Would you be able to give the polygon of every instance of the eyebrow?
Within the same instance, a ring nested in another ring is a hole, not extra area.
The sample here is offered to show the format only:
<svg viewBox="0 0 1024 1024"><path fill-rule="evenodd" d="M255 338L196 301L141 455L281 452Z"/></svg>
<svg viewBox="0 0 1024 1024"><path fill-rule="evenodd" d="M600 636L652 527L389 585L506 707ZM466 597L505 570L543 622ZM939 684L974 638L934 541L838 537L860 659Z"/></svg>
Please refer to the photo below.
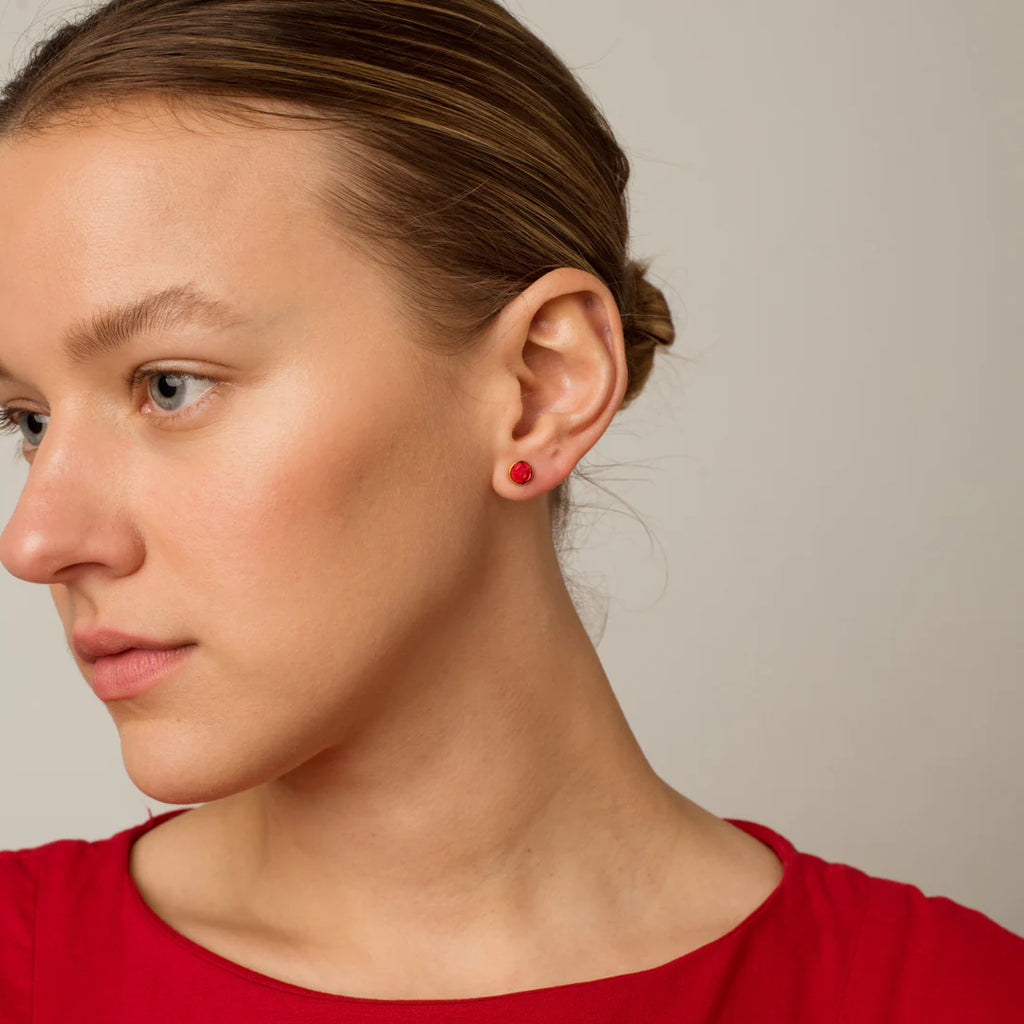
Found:
<svg viewBox="0 0 1024 1024"><path fill-rule="evenodd" d="M206 293L191 282L167 287L100 311L73 323L67 331L63 343L64 356L71 366L82 366L102 356L123 349L136 335L152 330L175 330L196 322L215 328L227 328L244 322L244 318L228 303ZM14 380L14 376L0 363L0 377Z"/></svg>

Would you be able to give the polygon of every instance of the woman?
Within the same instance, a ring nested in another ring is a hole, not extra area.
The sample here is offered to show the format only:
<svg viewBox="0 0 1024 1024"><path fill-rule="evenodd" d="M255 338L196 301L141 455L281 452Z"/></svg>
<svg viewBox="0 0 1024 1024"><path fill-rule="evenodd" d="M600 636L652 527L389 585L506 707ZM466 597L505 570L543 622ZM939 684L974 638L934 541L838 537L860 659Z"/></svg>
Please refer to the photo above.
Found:
<svg viewBox="0 0 1024 1024"><path fill-rule="evenodd" d="M32 470L0 543L0 560L13 575L49 586L80 670L114 719L130 778L153 799L186 805L99 842L66 841L0 855L0 1020L8 1022L127 1021L914 1021L1009 1020L1024 1007L1024 941L972 909L802 853L766 826L717 818L661 781L639 750L566 589L557 560L569 473L646 381L656 349L674 340L668 307L627 248L627 159L568 69L501 6L484 0L127 0L106 5L39 46L0 102L0 365L0 406Z"/></svg>

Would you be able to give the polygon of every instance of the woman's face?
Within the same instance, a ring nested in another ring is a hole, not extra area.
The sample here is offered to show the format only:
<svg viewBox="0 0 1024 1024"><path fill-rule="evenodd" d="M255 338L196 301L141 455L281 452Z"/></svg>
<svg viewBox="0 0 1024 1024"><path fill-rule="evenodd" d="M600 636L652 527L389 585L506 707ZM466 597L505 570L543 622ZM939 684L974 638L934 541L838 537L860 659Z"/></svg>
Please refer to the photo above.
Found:
<svg viewBox="0 0 1024 1024"><path fill-rule="evenodd" d="M453 360L427 354L399 318L396 295L380 270L339 241L305 191L316 168L315 133L237 128L191 132L154 112L152 121L105 122L0 145L0 365L0 405L25 409L18 434L30 463L26 486L0 540L0 559L11 574L49 586L67 634L104 627L195 647L173 676L139 697L108 702L129 773L142 791L167 802L207 801L273 778L353 735L387 698L390 683L406 677L418 639L442 627L469 593L492 499L493 450L474 442L474 405L463 386L452 386ZM162 314L127 337L99 329L102 312L171 289ZM181 304L188 288L226 304L217 316ZM137 370L153 375L131 387L126 381ZM67 339L77 343L75 359L64 352ZM86 679L92 665L75 657Z"/></svg>

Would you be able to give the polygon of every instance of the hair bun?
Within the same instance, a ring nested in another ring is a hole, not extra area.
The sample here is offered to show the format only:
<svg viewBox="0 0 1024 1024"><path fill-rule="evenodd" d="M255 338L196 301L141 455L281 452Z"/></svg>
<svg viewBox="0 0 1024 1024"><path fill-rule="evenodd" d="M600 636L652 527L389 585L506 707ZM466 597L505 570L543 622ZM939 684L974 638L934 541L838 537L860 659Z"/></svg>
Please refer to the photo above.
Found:
<svg viewBox="0 0 1024 1024"><path fill-rule="evenodd" d="M631 261L626 268L622 320L629 379L622 406L626 406L639 392L645 383L652 369L654 353L660 346L669 346L674 342L676 333L670 309L662 291L647 280L646 275L649 265L646 261Z"/></svg>
<svg viewBox="0 0 1024 1024"><path fill-rule="evenodd" d="M675 330L670 309L662 291L647 280L648 262L632 261L627 268L627 289L632 295L632 309L627 311L625 327L626 333L636 335L639 341L641 336L647 336L656 344L671 345L675 339Z"/></svg>

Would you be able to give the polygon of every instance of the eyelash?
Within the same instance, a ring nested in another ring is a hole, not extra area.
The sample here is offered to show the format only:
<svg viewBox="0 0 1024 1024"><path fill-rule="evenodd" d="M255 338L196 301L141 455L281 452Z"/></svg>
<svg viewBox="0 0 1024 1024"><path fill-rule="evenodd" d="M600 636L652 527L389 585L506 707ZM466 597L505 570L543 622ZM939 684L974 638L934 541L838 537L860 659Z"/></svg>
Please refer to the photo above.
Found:
<svg viewBox="0 0 1024 1024"><path fill-rule="evenodd" d="M167 375L179 377L194 381L206 381L216 385L207 390L202 396L180 411L161 415L156 418L162 421L174 421L192 416L215 393L217 381L205 375L187 373L174 368L157 368L135 370L121 379L133 394L138 386L151 378ZM20 429L18 414L32 414L33 410L15 406L0 407L0 435L17 433ZM17 447L16 455L25 455L26 451L24 440ZM39 445L27 449L29 454L35 452Z"/></svg>

